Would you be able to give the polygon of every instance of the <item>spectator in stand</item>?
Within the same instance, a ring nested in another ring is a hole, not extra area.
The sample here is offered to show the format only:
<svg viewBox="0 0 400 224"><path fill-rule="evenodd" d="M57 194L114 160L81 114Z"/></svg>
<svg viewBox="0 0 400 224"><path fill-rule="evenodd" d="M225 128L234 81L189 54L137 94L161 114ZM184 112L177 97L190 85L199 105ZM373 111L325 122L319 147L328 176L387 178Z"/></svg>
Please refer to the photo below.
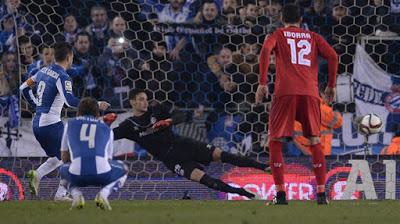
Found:
<svg viewBox="0 0 400 224"><path fill-rule="evenodd" d="M328 21L332 24L329 25L334 25L346 23L347 21L344 20L348 19L348 8L341 4L340 1L335 1L337 2L333 3L333 6L330 19L332 21Z"/></svg>
<svg viewBox="0 0 400 224"><path fill-rule="evenodd" d="M257 24L257 19L259 15L259 9L255 1L256 0L248 0L246 1L243 9L245 13L244 12L244 17L242 17L243 23L244 24L248 26L253 26Z"/></svg>
<svg viewBox="0 0 400 224"><path fill-rule="evenodd" d="M205 0L202 5L199 12L193 20L194 24L199 24L207 26L221 26L226 24L227 22L219 13L218 7L215 1L209 0ZM206 34L202 35L198 35L194 37L195 42L194 46L198 55L205 61L212 53L216 52L223 42L220 38L220 35L216 34Z"/></svg>
<svg viewBox="0 0 400 224"><path fill-rule="evenodd" d="M74 51L74 58L73 63L71 67L67 72L73 78L74 94L77 96L83 97L84 96L90 96L100 100L101 95L101 91L98 85L101 81L101 79L96 71L93 69L96 63L96 58L90 54L91 43L91 39L88 33L83 31L77 34L75 39L73 51Z"/></svg>
<svg viewBox="0 0 400 224"><path fill-rule="evenodd" d="M258 55L260 48L260 47L256 41L258 40L253 40L255 41L248 41L245 43L240 45L240 49L238 52L234 53L232 57L233 59L233 63L239 66L239 72L246 74L252 73L253 74L257 74L259 73L258 66Z"/></svg>
<svg viewBox="0 0 400 224"><path fill-rule="evenodd" d="M172 63L167 60L168 59L167 46L165 42L155 42L151 54L146 58L146 62L142 66L141 78L145 81L143 82L136 82L135 84L136 88L142 89L147 88L152 91L156 92L161 89L165 93L175 89L174 86L174 81L176 81L175 75L172 69ZM160 102L167 100L166 94L155 94L155 99ZM167 97L174 102L177 100L172 93L171 97Z"/></svg>
<svg viewBox="0 0 400 224"><path fill-rule="evenodd" d="M2 26L0 32L0 52L3 51L17 52L17 39L22 36L25 36L27 33L24 27L16 27L15 24L12 14L9 14L0 19L0 23ZM37 39L38 36L32 35Z"/></svg>
<svg viewBox="0 0 400 224"><path fill-rule="evenodd" d="M270 23L271 24L267 25L267 33L270 33L274 31L278 28L283 26L283 25L280 19L280 13L282 8L282 4L280 0L271 0L265 8L266 16L269 17Z"/></svg>
<svg viewBox="0 0 400 224"><path fill-rule="evenodd" d="M353 18L348 16L349 10L340 0L333 2L333 6L331 15L328 19L328 23L327 30L321 29L321 34L325 36L328 42L332 45L339 56L340 57L340 61L338 73L342 73L346 71L346 66L352 63L352 58L345 55L346 51L353 54L355 53L355 40L353 36L347 35L354 28L349 26L353 25ZM320 67L321 75L327 74L327 66L325 61L324 65ZM326 82L326 76L324 76L324 79L319 79L323 82Z"/></svg>
<svg viewBox="0 0 400 224"><path fill-rule="evenodd" d="M4 52L1 57L0 72L0 126L4 126L9 120L9 111L11 100L13 93L15 93L18 86L18 75L16 67L16 57L14 53L10 52Z"/></svg>
<svg viewBox="0 0 400 224"><path fill-rule="evenodd" d="M239 124L243 121L243 117L238 114L232 115L234 114L223 114L218 117L217 121L211 125L208 134L208 141L213 145L220 148L225 151L235 154L237 153L237 144L241 142L243 138L242 133L238 132Z"/></svg>
<svg viewBox="0 0 400 224"><path fill-rule="evenodd" d="M107 42L110 36L109 25L108 17L106 9L104 6L96 5L91 8L90 14L91 12L91 17L92 23L90 24L84 29L92 38L91 42L94 47L92 48L93 50L92 54L96 56L102 53L103 49Z"/></svg>
<svg viewBox="0 0 400 224"><path fill-rule="evenodd" d="M399 26L398 24L399 20L399 16L390 12L390 4L388 1L380 0L374 0L373 3L374 9L373 14L369 19L368 24L369 24L373 25L375 29L374 31L376 36L397 36L400 32ZM394 5L396 4L398 3L394 3Z"/></svg>
<svg viewBox="0 0 400 224"><path fill-rule="evenodd" d="M144 64L143 63L142 69L148 71L153 71L160 70L167 71L171 70L171 68L170 63L164 63L162 62L167 61L168 55L166 42L161 41L163 42L155 42L153 46L151 54L149 56Z"/></svg>
<svg viewBox="0 0 400 224"><path fill-rule="evenodd" d="M260 14L260 12L265 12L265 10L261 11L255 0L244 0L243 2L243 6L239 11L240 16L241 20L240 24L234 24L237 25L243 25L247 28L251 29L251 35L257 36L258 35L264 35L265 33L266 26L269 25L269 18L264 14ZM231 41L237 43L239 43L244 41L239 39L242 37L238 36L240 37L232 37L235 38Z"/></svg>
<svg viewBox="0 0 400 224"><path fill-rule="evenodd" d="M1 58L0 69L0 126L6 125L10 128L14 128L18 126L20 117L18 88L19 84L19 74L17 69L16 56L13 52L4 52Z"/></svg>
<svg viewBox="0 0 400 224"><path fill-rule="evenodd" d="M213 74L217 77L218 77L227 71L230 73L235 72L231 69L235 66L232 62L232 52L229 48L225 47L224 47L219 50L219 51L217 55L215 55L208 57L207 62L210 69Z"/></svg>
<svg viewBox="0 0 400 224"><path fill-rule="evenodd" d="M238 6L239 5L237 0L222 0L222 9L223 13L225 11L232 11L237 12Z"/></svg>
<svg viewBox="0 0 400 224"><path fill-rule="evenodd" d="M103 54L98 57L97 64L97 68L100 73L102 81L104 79L104 91L102 95L113 107L117 107L119 108L129 106L128 91L134 87L133 80L139 80L139 70L141 70L143 66L143 61L139 54L135 49L131 48L125 44L118 41L118 39L111 37L108 42L108 45L104 49Z"/></svg>
<svg viewBox="0 0 400 224"><path fill-rule="evenodd" d="M0 67L0 96L3 96L12 94L17 90L18 84L19 81L17 68L16 63L16 56L14 53L10 52L4 52L1 57L1 61L2 65Z"/></svg>
<svg viewBox="0 0 400 224"><path fill-rule="evenodd" d="M22 36L18 38L18 42L20 51L19 50L20 56L21 74L26 74L28 71L28 66L35 62L34 56L34 52L35 52L34 48L29 37L25 36Z"/></svg>
<svg viewBox="0 0 400 224"><path fill-rule="evenodd" d="M327 18L329 17L328 8L325 3L325 0L314 0L313 2L313 6L308 9L305 13L303 17L303 24L306 24L307 28L315 32L319 33L323 35L321 32L320 27L325 26L327 23Z"/></svg>
<svg viewBox="0 0 400 224"><path fill-rule="evenodd" d="M63 28L64 30L63 34L64 40L65 41L71 44L75 43L77 32L78 34L81 30L78 25L76 18L74 15L69 14L64 17L64 24Z"/></svg>
<svg viewBox="0 0 400 224"><path fill-rule="evenodd" d="M209 0L204 0L203 3L196 16L193 20L193 22L197 24L216 25L222 25L226 24L226 21L221 16L219 13L219 9L217 4L215 1Z"/></svg>
<svg viewBox="0 0 400 224"><path fill-rule="evenodd" d="M24 76L21 81L23 82L27 80L30 77L36 74L36 72L40 70L41 68L49 65L50 64L54 63L54 49L47 45L42 45L39 50L40 54L40 59L34 62L28 66L28 70L26 74Z"/></svg>
<svg viewBox="0 0 400 224"><path fill-rule="evenodd" d="M324 24L316 29L323 36L327 39L327 40L333 47L339 56L340 58L339 70L338 73L343 73L345 70L345 65L352 63L352 59L348 60L348 56L345 60L342 56L346 53L346 49L352 50L353 40L353 36L345 35L349 32L353 32L354 27L350 27L353 25L353 18L348 16L349 10L341 0L335 0L331 2L331 6L330 11L328 16L324 18L325 20ZM327 82L326 77L327 72L328 74L328 67L326 61L321 61L319 67L319 79L321 83ZM314 11L321 11L323 14L322 6L321 4L314 5ZM315 13L314 21L318 21L320 17ZM315 27L311 26L310 29L315 29ZM354 50L352 54L355 54ZM319 15L321 16L324 14Z"/></svg>
<svg viewBox="0 0 400 224"><path fill-rule="evenodd" d="M219 83L220 87L224 90L225 93L233 93L237 88L237 83L233 82L230 76L226 74L222 74L219 78Z"/></svg>
<svg viewBox="0 0 400 224"><path fill-rule="evenodd" d="M233 81L239 84L238 89L242 94L246 94L246 98L238 98L237 96L235 100L239 100L251 101L253 91L252 89L252 85L257 83L258 79L259 69L258 56L260 48L257 42L257 38L254 38L254 40L246 40L246 43L242 44L239 51L233 54L232 59L234 64L238 66L238 72L233 75L232 78Z"/></svg>
<svg viewBox="0 0 400 224"><path fill-rule="evenodd" d="M224 19L225 20L226 20L228 24L237 25L241 24L241 20L239 15L238 14L238 5L237 0L223 0L222 11L222 15Z"/></svg>
<svg viewBox="0 0 400 224"><path fill-rule="evenodd" d="M223 0L222 9L222 14L225 15L227 14L232 13L236 14L238 6L237 0Z"/></svg>
<svg viewBox="0 0 400 224"><path fill-rule="evenodd" d="M1 26L0 35L0 52L11 50L10 48L14 41L13 40L14 36L15 38L15 24L11 14L4 16L0 21Z"/></svg>
<svg viewBox="0 0 400 224"><path fill-rule="evenodd" d="M111 23L111 25L110 36L116 38L123 38L128 42L124 43L130 46L128 47L132 47L131 41L137 41L137 38L135 38L135 33L133 32L127 31L127 26L126 21L123 17L119 16L115 16Z"/></svg>
<svg viewBox="0 0 400 224"><path fill-rule="evenodd" d="M188 22L189 18L190 11L188 7L185 7L185 0L170 0L168 4L166 4L162 11L158 13L158 22L163 23L168 23L177 24L184 23ZM191 37L187 36L169 35L165 35L165 40L167 44L169 57L172 60L180 60L180 55L182 50L188 42L191 42Z"/></svg>
<svg viewBox="0 0 400 224"><path fill-rule="evenodd" d="M111 27L110 36L113 37L123 37L126 30L126 23L125 19L120 16L115 16L111 23Z"/></svg>
<svg viewBox="0 0 400 224"><path fill-rule="evenodd" d="M269 5L269 0L258 0L257 3L258 3L259 11L259 15L262 15L266 14L268 3Z"/></svg>
<svg viewBox="0 0 400 224"><path fill-rule="evenodd" d="M237 66L233 63L232 58L232 51L228 48L224 47L219 50L218 55L210 56L207 61L208 65L211 71L211 74L208 74L207 78L209 83L214 87L208 96L209 103L210 102L213 108L223 109L225 104L232 100L231 95L237 88L237 83L234 81L235 77L240 76L240 73L238 73Z"/></svg>
<svg viewBox="0 0 400 224"><path fill-rule="evenodd" d="M20 0L5 0L3 5L0 6L0 21L2 21L4 17L11 16L17 25L15 26L19 28L24 28L30 34L37 33L39 34L44 32L45 30L43 26L41 24L37 24L35 18L27 13L22 7L20 7L21 3ZM37 25L36 30L32 25Z"/></svg>

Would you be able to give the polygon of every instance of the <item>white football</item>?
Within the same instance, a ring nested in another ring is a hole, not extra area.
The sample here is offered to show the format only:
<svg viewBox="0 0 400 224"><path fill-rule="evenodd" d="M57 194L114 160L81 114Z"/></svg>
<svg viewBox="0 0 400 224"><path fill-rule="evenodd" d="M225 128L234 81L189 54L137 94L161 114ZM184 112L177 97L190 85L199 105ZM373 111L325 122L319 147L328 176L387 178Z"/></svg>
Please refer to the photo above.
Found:
<svg viewBox="0 0 400 224"><path fill-rule="evenodd" d="M359 129L361 133L368 135L375 134L380 132L383 126L383 124L382 120L378 115L371 113L372 114L368 114L362 117L359 125Z"/></svg>

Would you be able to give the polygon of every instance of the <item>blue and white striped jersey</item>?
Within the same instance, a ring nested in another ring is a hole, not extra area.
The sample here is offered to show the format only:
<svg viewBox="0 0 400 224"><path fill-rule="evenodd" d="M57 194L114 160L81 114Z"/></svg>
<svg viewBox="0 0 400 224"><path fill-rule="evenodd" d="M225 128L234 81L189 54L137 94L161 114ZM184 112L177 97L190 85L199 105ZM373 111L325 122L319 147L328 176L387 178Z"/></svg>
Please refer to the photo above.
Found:
<svg viewBox="0 0 400 224"><path fill-rule="evenodd" d="M61 121L61 112L65 102L70 107L77 107L80 100L73 95L72 86L72 81L64 69L60 66L56 64L52 64L39 70L37 73L21 85L20 89L25 98L31 106L36 107L36 112L35 116L39 121L39 127L50 125ZM29 82L33 81L36 86L36 98L29 86Z"/></svg>
<svg viewBox="0 0 400 224"><path fill-rule="evenodd" d="M113 139L114 141L113 133L109 127L101 121L91 116L81 116L69 120L65 128L62 143L61 151L65 151L69 150L71 158L71 164L69 170L70 173L76 175L95 175L105 173L111 170L109 159L112 160L113 150Z"/></svg>

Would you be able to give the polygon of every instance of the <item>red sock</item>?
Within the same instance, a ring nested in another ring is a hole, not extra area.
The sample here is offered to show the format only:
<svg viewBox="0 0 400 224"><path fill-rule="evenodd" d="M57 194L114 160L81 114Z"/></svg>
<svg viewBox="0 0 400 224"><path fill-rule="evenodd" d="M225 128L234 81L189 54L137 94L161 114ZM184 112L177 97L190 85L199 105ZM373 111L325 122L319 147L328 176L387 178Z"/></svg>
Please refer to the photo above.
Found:
<svg viewBox="0 0 400 224"><path fill-rule="evenodd" d="M314 145L312 145L311 148L313 168L314 172L316 177L317 185L325 185L326 173L326 165L325 156L323 152L322 147L320 143Z"/></svg>
<svg viewBox="0 0 400 224"><path fill-rule="evenodd" d="M269 144L270 160L270 164L275 184L279 191L283 191L285 189L278 189L283 187L284 185L284 162L282 152L282 147L283 143L279 141L270 141Z"/></svg>

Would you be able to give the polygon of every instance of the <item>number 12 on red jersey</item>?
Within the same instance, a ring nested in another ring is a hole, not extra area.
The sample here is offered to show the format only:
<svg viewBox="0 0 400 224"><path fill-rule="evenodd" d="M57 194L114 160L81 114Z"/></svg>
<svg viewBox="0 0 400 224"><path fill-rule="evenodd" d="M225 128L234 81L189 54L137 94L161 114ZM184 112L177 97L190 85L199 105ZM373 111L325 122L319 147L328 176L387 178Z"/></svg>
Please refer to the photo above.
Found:
<svg viewBox="0 0 400 224"><path fill-rule="evenodd" d="M297 42L297 45L295 39L287 39L287 43L289 44L291 53L291 60L292 64L298 64L307 66L311 66L311 62L309 59L303 58L306 56L310 54L311 52L311 45L309 41L307 40L301 40ZM299 48L299 52L298 50L297 48Z"/></svg>

